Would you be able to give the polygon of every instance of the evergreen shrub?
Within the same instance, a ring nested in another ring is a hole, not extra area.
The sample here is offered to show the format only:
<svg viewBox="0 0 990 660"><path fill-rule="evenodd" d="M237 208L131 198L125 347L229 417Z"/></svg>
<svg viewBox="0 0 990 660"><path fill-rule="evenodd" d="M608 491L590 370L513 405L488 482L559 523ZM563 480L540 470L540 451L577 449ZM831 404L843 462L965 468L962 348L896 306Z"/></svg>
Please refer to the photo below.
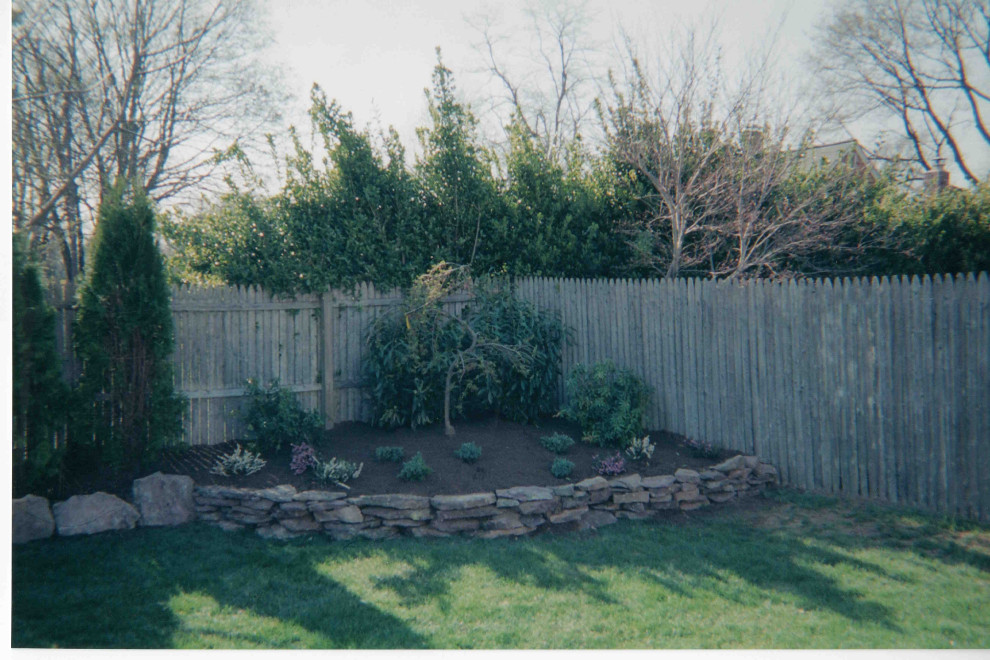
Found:
<svg viewBox="0 0 990 660"><path fill-rule="evenodd" d="M567 478L572 472L575 464L571 461L557 456L551 465L550 470L551 474L556 478L561 479Z"/></svg>
<svg viewBox="0 0 990 660"><path fill-rule="evenodd" d="M245 390L250 402L243 417L247 427L254 437L249 441L249 446L256 451L278 452L284 443L296 444L311 443L318 439L323 429L323 419L316 411L304 411L292 391L281 387L278 379L273 379L265 389L261 388L255 379L248 379Z"/></svg>
<svg viewBox="0 0 990 660"><path fill-rule="evenodd" d="M103 201L91 246L85 281L81 287L73 337L82 372L77 389L79 406L74 413L70 450L85 459L94 459L113 471L137 469L144 461L156 459L165 447L177 441L181 434L182 399L174 392L170 357L173 347L173 331L169 289L161 255L154 237L155 217L151 202L142 191L117 186Z"/></svg>
<svg viewBox="0 0 990 660"><path fill-rule="evenodd" d="M417 452L409 461L404 462L398 474L398 479L409 481L422 481L432 473L432 469L426 463L421 452Z"/></svg>
<svg viewBox="0 0 990 660"><path fill-rule="evenodd" d="M378 446L375 451L375 460L378 462L393 462L397 463L401 462L404 457L404 449L400 446Z"/></svg>
<svg viewBox="0 0 990 660"><path fill-rule="evenodd" d="M61 380L55 335L55 311L45 303L40 274L21 235L14 233L12 249L13 272L12 291L13 319L12 336L13 352L12 367L13 413L12 417L13 471L14 490L16 494L49 494L61 475L63 448L56 444L55 431L63 421L68 388Z"/></svg>
<svg viewBox="0 0 990 660"><path fill-rule="evenodd" d="M566 380L567 405L560 411L562 416L581 425L583 433L583 440L600 446L624 448L641 435L643 428L643 419L651 390L629 370L618 368L609 360L589 366L579 364L572 369Z"/></svg>
<svg viewBox="0 0 990 660"><path fill-rule="evenodd" d="M562 454L567 452L574 444L574 440L568 435L560 433L555 433L551 435L542 437L540 441L542 447L556 454Z"/></svg>
<svg viewBox="0 0 990 660"><path fill-rule="evenodd" d="M474 443L469 442L468 443L464 443L454 452L456 457L467 463L473 463L478 461L483 453L481 447Z"/></svg>

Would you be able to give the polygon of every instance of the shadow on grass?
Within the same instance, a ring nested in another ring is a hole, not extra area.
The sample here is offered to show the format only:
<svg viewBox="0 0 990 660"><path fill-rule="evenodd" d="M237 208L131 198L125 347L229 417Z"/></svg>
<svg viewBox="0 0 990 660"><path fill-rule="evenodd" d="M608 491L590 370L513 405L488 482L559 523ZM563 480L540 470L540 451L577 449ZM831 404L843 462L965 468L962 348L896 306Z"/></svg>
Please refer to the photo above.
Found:
<svg viewBox="0 0 990 660"><path fill-rule="evenodd" d="M503 579L516 584L554 592L579 592L587 594L602 604L614 604L618 601L610 594L607 585L587 574L582 565L563 561L544 551L545 547L527 542L497 541L473 539L445 540L436 543L399 542L382 550L392 559L412 564L416 568L404 575L378 578L373 581L376 588L391 591L400 597L404 605L413 606L435 599L441 606L449 600L451 585L459 576L462 569L469 566L483 565Z"/></svg>
<svg viewBox="0 0 990 660"><path fill-rule="evenodd" d="M199 524L181 529L149 529L84 538L59 539L13 548L12 646L16 647L107 648L173 648L179 634L210 640L203 643L226 649L247 643L267 647L319 646L329 648L426 648L427 642L400 620L364 602L346 588L316 571L314 549L323 556L331 545L319 537L310 544L284 544L268 542L249 534L229 534ZM196 629L191 631L171 607L172 598L184 596L212 600L220 611L195 615ZM305 642L298 638L312 632Z"/></svg>
<svg viewBox="0 0 990 660"><path fill-rule="evenodd" d="M846 589L815 566L845 564L854 569L890 578L885 568L800 540L791 535L754 529L731 523L708 522L672 525L648 521L623 523L595 532L527 539L465 540L455 544L448 541L433 543L397 543L384 550L391 558L411 564L416 568L403 575L376 580L375 588L391 590L410 606L428 599L447 599L450 586L464 566L482 565L503 580L549 590L582 595L606 606L617 602L606 581L595 576L610 568L627 575L638 574L675 594L696 599L723 598L737 602L753 596L749 589L741 596L726 584L730 575L762 591L761 600L774 592L792 594L804 610L827 609L852 621L874 623L898 632L889 607L869 599L868 594Z"/></svg>
<svg viewBox="0 0 990 660"><path fill-rule="evenodd" d="M990 572L990 544L986 540L986 526L974 521L937 515L917 509L867 500L842 499L823 495L802 493L786 489L780 489L767 492L767 499L775 503L795 505L801 513L816 509L832 513L839 523L820 529L819 535L850 549L862 549L881 547L899 550L911 550L950 566L965 564L984 572ZM969 531L979 536L978 549L967 547L964 537ZM857 524L865 524L872 532L859 529Z"/></svg>
<svg viewBox="0 0 990 660"><path fill-rule="evenodd" d="M548 534L527 539L404 539L383 543L333 543L320 536L286 543L263 540L250 533L230 534L202 525L53 540L13 548L13 646L170 648L178 643L224 647L251 644L267 647L428 648L435 641L374 602L397 601L402 608L434 608L457 624L456 602L464 595L463 577L493 579L506 584L492 592L511 594L520 586L604 605L624 605L630 596L616 580L651 582L671 594L697 602L700 609L721 598L755 610L767 600L786 600L803 609L829 611L857 624L865 623L901 633L891 608L872 594L850 588L832 566L887 580L910 580L904 573L853 556L860 549L875 547L922 553L947 564L966 563L987 571L987 556L951 541L920 534L914 520L881 517L877 535L856 536L855 515L848 526L834 516L819 526L801 527L809 509L797 508L785 523L764 528L729 511L649 522L626 522L591 533ZM351 584L348 572L371 589L360 596L335 579L334 570ZM366 574L360 564L367 558L383 575Z"/></svg>

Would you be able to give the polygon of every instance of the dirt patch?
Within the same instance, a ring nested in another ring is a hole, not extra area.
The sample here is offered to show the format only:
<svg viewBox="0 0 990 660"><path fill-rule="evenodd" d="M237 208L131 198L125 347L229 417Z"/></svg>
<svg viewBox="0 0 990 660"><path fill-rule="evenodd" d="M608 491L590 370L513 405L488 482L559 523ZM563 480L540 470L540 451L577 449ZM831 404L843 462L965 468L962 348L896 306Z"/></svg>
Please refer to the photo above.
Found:
<svg viewBox="0 0 990 660"><path fill-rule="evenodd" d="M381 430L359 422L342 424L331 431L314 447L322 460L334 457L364 464L360 477L349 484L352 493L462 494L523 485L559 485L595 476L592 465L596 454L605 455L607 451L580 441L580 428L553 418L536 426L491 419L458 423L455 437L445 436L441 425L418 429ZM163 471L191 476L199 484L219 484L237 487L260 488L289 483L299 489L335 489L315 480L309 472L299 477L290 471L291 448L285 447L277 454L264 456L268 463L261 471L249 476L225 477L211 474L210 470L218 456L235 448L233 442L207 447L193 447L184 452L167 455L160 466ZM719 459L697 458L682 444L685 438L664 432L653 431L649 434L656 447L650 463L627 461L627 472L648 475L671 474L679 467L702 468L717 463ZM379 463L374 460L375 449L380 446L401 446L407 460L419 451L434 472L422 482L409 482L397 479L401 464ZM548 471L555 455L540 446L540 438L555 432L566 433L577 441L564 457L576 464L571 478L557 480ZM482 456L476 464L466 464L453 454L466 441L482 447Z"/></svg>

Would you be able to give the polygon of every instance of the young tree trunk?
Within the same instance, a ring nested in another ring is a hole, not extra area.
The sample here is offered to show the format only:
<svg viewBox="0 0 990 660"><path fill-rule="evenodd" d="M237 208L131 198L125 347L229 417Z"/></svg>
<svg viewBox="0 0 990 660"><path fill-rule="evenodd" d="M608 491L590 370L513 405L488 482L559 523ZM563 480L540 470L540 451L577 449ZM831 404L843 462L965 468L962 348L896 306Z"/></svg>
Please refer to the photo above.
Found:
<svg viewBox="0 0 990 660"><path fill-rule="evenodd" d="M449 366L447 371L445 383L444 406L444 413L445 435L451 437L455 435L455 430L450 421L450 404L454 366L457 361L453 360Z"/></svg>

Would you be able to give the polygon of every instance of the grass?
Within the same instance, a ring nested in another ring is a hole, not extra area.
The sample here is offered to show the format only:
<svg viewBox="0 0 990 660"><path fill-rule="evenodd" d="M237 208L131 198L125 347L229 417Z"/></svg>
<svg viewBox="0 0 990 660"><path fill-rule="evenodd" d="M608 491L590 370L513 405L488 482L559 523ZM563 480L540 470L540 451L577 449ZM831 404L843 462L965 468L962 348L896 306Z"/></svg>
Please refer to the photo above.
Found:
<svg viewBox="0 0 990 660"><path fill-rule="evenodd" d="M656 522L623 522L593 533L551 534L516 540L441 539L338 543L315 537L280 543L200 525L174 529L149 529L33 543L13 549L12 644L16 647L265 648L981 648L990 647L990 528L897 510L782 492L750 505Z"/></svg>

